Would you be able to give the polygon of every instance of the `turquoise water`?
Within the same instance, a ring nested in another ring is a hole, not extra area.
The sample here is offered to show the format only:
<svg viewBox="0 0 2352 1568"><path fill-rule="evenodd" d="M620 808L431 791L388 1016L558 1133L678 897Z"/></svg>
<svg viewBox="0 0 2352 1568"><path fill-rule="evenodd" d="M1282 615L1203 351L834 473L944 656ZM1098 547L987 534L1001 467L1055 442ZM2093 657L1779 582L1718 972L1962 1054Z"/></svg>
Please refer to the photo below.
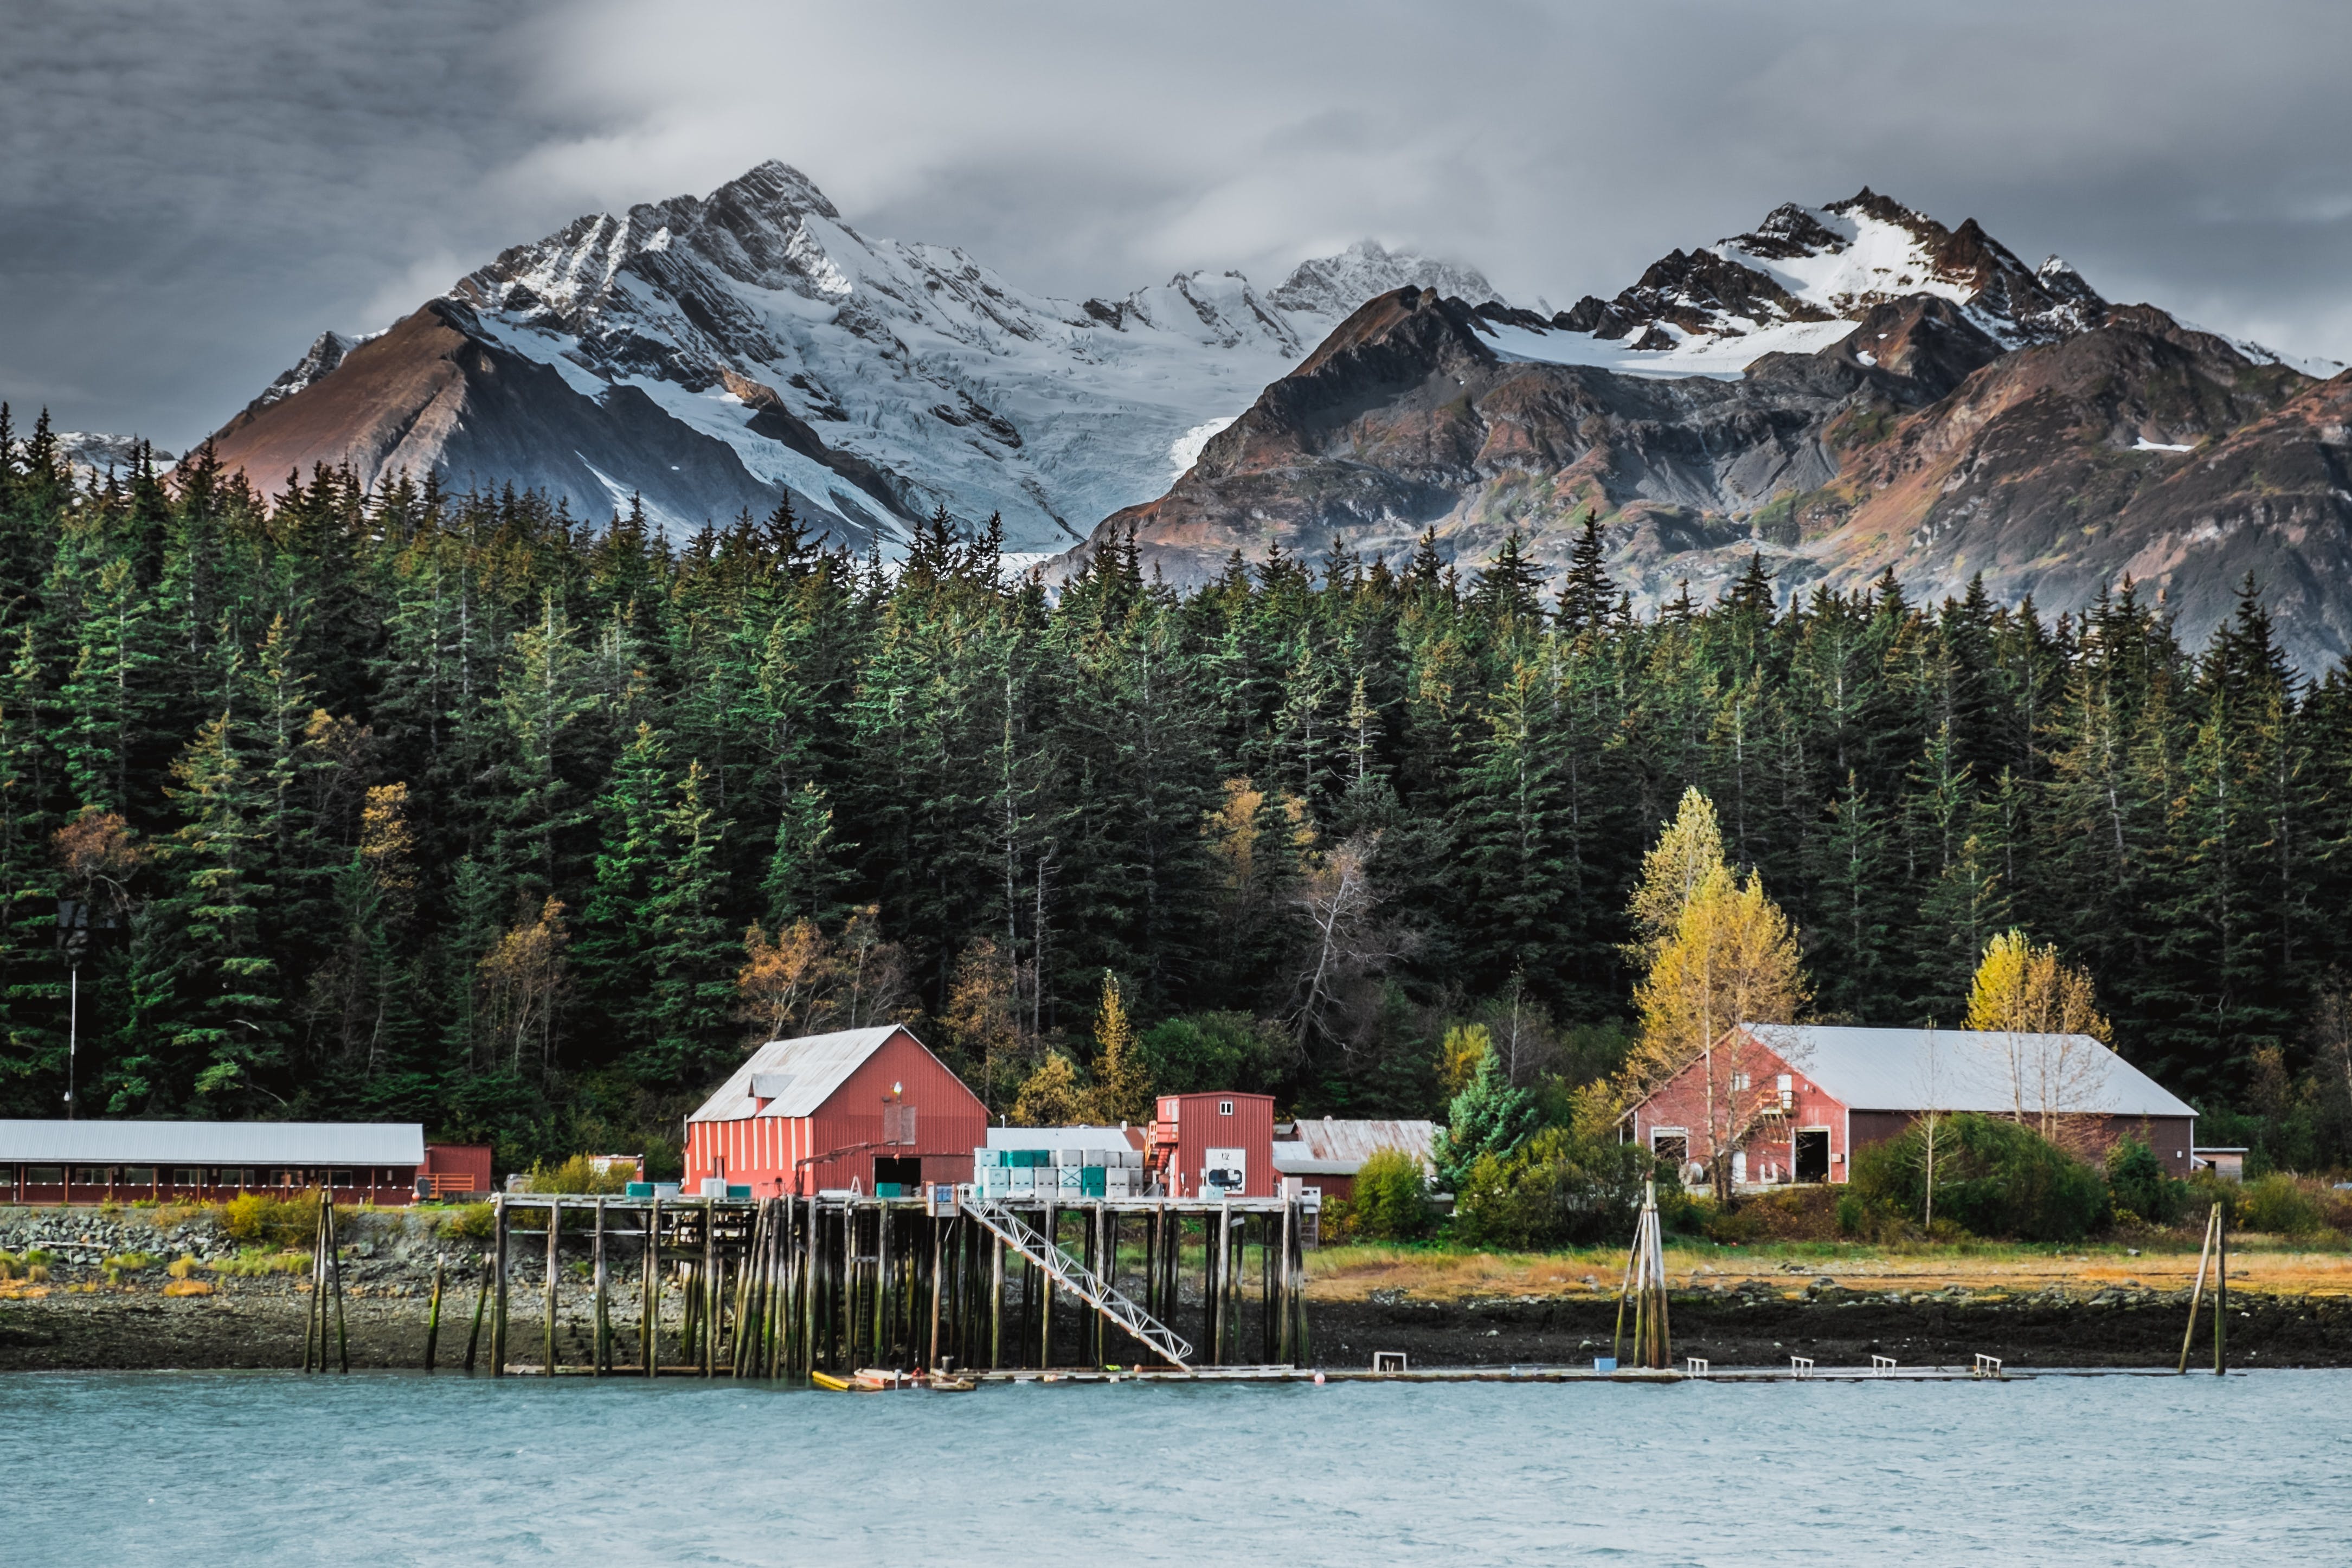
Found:
<svg viewBox="0 0 2352 1568"><path fill-rule="evenodd" d="M2049 1379L2004 1384L1012 1386L958 1395L850 1395L692 1384L236 1374L14 1375L0 1379L0 1564L35 1565L838 1563L1511 1563L1600 1559L1629 1564L2111 1563L2116 1565L2352 1563L2352 1373L2265 1373L2235 1379Z"/></svg>

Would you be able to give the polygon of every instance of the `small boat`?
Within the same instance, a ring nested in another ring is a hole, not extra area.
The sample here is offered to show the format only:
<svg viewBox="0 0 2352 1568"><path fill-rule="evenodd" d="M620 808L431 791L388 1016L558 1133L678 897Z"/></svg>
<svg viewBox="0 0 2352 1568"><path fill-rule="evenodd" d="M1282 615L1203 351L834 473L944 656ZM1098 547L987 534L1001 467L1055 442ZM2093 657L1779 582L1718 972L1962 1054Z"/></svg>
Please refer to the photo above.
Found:
<svg viewBox="0 0 2352 1568"><path fill-rule="evenodd" d="M920 1385L933 1392L946 1392L956 1393L974 1391L978 1387L977 1380L968 1376L953 1376L942 1373L933 1373Z"/></svg>
<svg viewBox="0 0 2352 1568"><path fill-rule="evenodd" d="M832 1391L863 1391L859 1384L827 1373L812 1371L811 1380L817 1387Z"/></svg>
<svg viewBox="0 0 2352 1568"><path fill-rule="evenodd" d="M868 1368L859 1370L854 1373L851 1380L854 1386L862 1391L886 1391L918 1386L923 1375L919 1373L906 1373L892 1369Z"/></svg>

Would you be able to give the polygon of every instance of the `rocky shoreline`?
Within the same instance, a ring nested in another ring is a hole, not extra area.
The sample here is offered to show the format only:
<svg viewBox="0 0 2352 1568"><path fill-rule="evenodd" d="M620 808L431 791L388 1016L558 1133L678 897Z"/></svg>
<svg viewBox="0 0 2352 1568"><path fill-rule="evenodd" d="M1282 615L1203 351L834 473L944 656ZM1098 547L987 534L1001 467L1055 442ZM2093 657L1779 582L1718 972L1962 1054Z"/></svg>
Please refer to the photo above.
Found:
<svg viewBox="0 0 2352 1568"><path fill-rule="evenodd" d="M306 1258L292 1258L293 1272L268 1269L269 1248L223 1235L214 1211L0 1210L0 1252L17 1259L14 1279L0 1282L0 1371L293 1368L300 1363L309 1289ZM1866 1365L1874 1353L1914 1366L1968 1365L1977 1353L2000 1356L2009 1367L2170 1367L2179 1354L2187 1292L2118 1286L2086 1291L2053 1285L2031 1292L1852 1289L1823 1275L1802 1285L1754 1281L1675 1293L1669 1303L1675 1354L1704 1356L1718 1366L1785 1366L1790 1355L1811 1356L1820 1366ZM1613 1295L1590 1288L1559 1295L1425 1299L1393 1289L1349 1300L1311 1300L1313 1359L1330 1367L1366 1365L1374 1352L1404 1352L1415 1366L1578 1365L1608 1352L1617 1313ZM435 1258L447 1267L437 1364L461 1364L478 1289L480 1241L455 1234L459 1210L363 1212L345 1219L344 1316L354 1368L421 1368ZM2228 1327L2232 1366L2352 1367L2352 1297L2267 1294L2232 1288ZM522 1360L538 1360L545 1278L539 1256L520 1247L510 1261L510 1334ZM584 1264L569 1260L558 1282L559 1356L585 1363L590 1291ZM633 1299L614 1302L618 1360L635 1360ZM2210 1359L2210 1312L2202 1320L2192 1362ZM46 1257L41 1279L27 1279L26 1257Z"/></svg>

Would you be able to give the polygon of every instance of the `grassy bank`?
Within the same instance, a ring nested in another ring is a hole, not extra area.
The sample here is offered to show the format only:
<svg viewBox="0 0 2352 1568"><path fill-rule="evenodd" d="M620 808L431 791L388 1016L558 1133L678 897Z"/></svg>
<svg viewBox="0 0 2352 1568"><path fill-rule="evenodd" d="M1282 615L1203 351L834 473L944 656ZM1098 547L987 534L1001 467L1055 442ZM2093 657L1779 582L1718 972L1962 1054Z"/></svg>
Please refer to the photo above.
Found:
<svg viewBox="0 0 2352 1568"><path fill-rule="evenodd" d="M2112 1289L2185 1289L2197 1271L2198 1244L2194 1237L2167 1231L2132 1239L2061 1247L1985 1241L1884 1245L1850 1241L1774 1241L1740 1246L1684 1239L1665 1248L1669 1280L1678 1289L1729 1289L1752 1281L1799 1297L1812 1279L1827 1275L1853 1289L1885 1292L1959 1289L1977 1293L2027 1293L2056 1289L2087 1297ZM1588 1248L1549 1253L1512 1253L1431 1243L1403 1246L1372 1244L1329 1247L1308 1256L1310 1295L1319 1300L1356 1300L1398 1291L1430 1300L1614 1293L1626 1263L1622 1248ZM2249 1235L2231 1239L2231 1289L2279 1295L2352 1296L2352 1249L2278 1236Z"/></svg>

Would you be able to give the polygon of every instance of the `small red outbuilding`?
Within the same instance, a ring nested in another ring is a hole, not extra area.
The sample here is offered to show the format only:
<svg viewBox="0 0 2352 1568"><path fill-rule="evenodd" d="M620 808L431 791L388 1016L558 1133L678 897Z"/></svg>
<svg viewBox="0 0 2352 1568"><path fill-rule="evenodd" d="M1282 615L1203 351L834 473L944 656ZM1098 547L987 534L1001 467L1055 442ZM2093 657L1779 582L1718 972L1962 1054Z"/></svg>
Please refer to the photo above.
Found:
<svg viewBox="0 0 2352 1568"><path fill-rule="evenodd" d="M695 1195L710 1178L750 1188L754 1197L797 1195L855 1185L870 1194L879 1184L965 1183L971 1179L972 1150L987 1141L986 1107L904 1026L886 1026L768 1042L761 1047L688 1121L684 1192Z"/></svg>
<svg viewBox="0 0 2352 1568"><path fill-rule="evenodd" d="M1189 1199L1213 1198L1221 1193L1236 1197L1273 1197L1279 1188L1273 1155L1273 1100L1271 1096L1224 1092L1160 1096L1146 1158L1168 1195Z"/></svg>

